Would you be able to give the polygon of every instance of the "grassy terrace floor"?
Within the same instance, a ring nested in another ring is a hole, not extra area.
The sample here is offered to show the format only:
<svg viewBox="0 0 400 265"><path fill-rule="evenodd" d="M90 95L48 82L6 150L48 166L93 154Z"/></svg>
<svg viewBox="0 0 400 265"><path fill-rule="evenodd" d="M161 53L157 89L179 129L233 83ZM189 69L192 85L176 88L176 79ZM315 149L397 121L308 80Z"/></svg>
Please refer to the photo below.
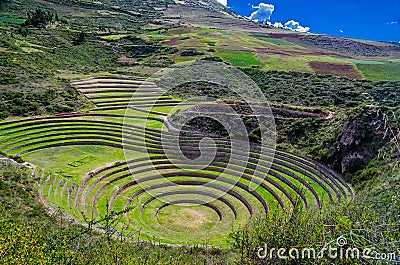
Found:
<svg viewBox="0 0 400 265"><path fill-rule="evenodd" d="M162 91L153 83L139 78L135 79L103 77L76 81L72 84L97 106L88 113L78 113L7 121L0 124L0 150L10 155L18 155L40 167L37 173L39 191L46 203L53 207L59 207L79 220L83 219L82 213L88 217L105 214L107 204L113 211L121 211L128 207L135 207L122 217L118 227L138 234L143 239L175 244L198 244L206 242L221 246L226 245L225 237L234 225L245 224L253 215L265 215L272 211L281 211L290 208L299 199L307 209L318 209L340 200L350 199L353 195L352 189L336 174L329 169L304 157L281 150L269 150L262 154L254 144L249 157L243 152L239 152L235 159L229 160L230 144L225 138L214 137L218 152L210 165L200 170L177 160L172 160L164 153L164 147L172 147L178 143L170 141L162 142L161 136L170 133L164 125L168 114L180 101L165 95L157 97ZM196 157L196 147L205 134L185 132L179 147L190 156ZM128 155L123 153L123 148L130 150ZM136 96L131 100L132 92Z"/></svg>

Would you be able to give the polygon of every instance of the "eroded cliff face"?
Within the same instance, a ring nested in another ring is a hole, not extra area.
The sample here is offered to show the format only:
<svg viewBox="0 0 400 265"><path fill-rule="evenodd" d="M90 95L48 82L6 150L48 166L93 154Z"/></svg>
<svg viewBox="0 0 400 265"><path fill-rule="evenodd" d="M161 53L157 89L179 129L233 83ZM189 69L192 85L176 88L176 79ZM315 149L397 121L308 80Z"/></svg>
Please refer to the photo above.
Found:
<svg viewBox="0 0 400 265"><path fill-rule="evenodd" d="M390 136L388 131L386 130L387 125L382 114L371 110L365 110L351 115L344 123L341 136L336 143L336 150L337 148L336 156L337 158L335 168L340 169L342 173L353 173L365 167L370 160L376 155L381 147L385 144Z"/></svg>

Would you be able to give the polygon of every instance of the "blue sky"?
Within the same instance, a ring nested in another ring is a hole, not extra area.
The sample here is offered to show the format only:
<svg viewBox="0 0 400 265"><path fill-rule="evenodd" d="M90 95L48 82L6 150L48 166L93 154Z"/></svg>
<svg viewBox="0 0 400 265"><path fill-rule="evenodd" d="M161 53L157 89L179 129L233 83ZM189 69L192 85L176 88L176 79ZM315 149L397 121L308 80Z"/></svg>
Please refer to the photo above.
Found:
<svg viewBox="0 0 400 265"><path fill-rule="evenodd" d="M277 22L284 26L286 22L293 20L292 22L287 24L286 26L293 28L297 28L305 32L309 26L311 32L320 33L324 33L332 35L373 40L399 42L400 40L400 0L382 0L378 1L362 0L338 0L334 1L314 0L305 0L301 1L287 0L227 0L227 4L231 9L242 15L249 17L254 11L253 18L257 19L270 17L269 21L273 24ZM269 5L260 5L260 3L269 4ZM223 2L226 0L217 0ZM299 22L298 26L295 22Z"/></svg>

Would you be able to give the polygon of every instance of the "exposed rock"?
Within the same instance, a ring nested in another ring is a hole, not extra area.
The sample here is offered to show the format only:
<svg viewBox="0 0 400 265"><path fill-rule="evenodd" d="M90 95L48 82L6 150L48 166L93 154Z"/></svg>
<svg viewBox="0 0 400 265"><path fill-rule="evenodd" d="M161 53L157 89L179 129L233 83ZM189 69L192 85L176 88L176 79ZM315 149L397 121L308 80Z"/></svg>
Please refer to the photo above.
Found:
<svg viewBox="0 0 400 265"><path fill-rule="evenodd" d="M385 125L383 115L367 110L359 113L354 116L349 117L344 124L341 137L336 144L337 152L335 157L338 157L336 169L340 169L342 173L354 173L362 168L376 155L377 151L386 143L385 136L387 133L384 127Z"/></svg>

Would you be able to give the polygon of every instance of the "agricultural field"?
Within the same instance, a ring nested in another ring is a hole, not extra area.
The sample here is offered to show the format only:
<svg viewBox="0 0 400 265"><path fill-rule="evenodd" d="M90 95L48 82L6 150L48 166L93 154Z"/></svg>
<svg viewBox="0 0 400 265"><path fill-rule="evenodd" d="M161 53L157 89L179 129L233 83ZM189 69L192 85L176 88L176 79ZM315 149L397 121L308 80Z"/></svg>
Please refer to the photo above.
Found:
<svg viewBox="0 0 400 265"><path fill-rule="evenodd" d="M25 19L12 18L8 17L0 17L0 27L4 27L8 24L23 24L25 21Z"/></svg>
<svg viewBox="0 0 400 265"><path fill-rule="evenodd" d="M320 209L342 200L351 200L354 194L351 187L338 175L324 166L304 157L282 150L261 153L254 145L247 166L243 169L244 152L228 166L229 140L222 138L215 138L219 151L212 164L201 170L194 170L182 164L183 168L177 167L178 161L172 164L166 155L161 139L171 108L179 103L178 99L166 95L158 96L164 92L154 84L142 78L120 78L107 76L74 81L73 85L89 99L96 107L87 113L75 113L7 121L0 124L1 133L1 151L11 156L18 156L41 167L36 173L41 198L51 207L60 207L70 215L82 221L84 217L103 215L107 208L117 212L132 208L120 219L119 229L128 229L134 233L140 233L140 238L172 244L201 244L205 242L215 245L227 245L226 236L232 226L243 225L254 216L291 209L298 199L306 209ZM196 142L207 135L189 133L180 139L183 152L196 157ZM129 157L124 156L123 149L130 149ZM188 228L191 232L191 237L187 237ZM268 163L272 160L271 169ZM249 189L255 185L255 190Z"/></svg>

